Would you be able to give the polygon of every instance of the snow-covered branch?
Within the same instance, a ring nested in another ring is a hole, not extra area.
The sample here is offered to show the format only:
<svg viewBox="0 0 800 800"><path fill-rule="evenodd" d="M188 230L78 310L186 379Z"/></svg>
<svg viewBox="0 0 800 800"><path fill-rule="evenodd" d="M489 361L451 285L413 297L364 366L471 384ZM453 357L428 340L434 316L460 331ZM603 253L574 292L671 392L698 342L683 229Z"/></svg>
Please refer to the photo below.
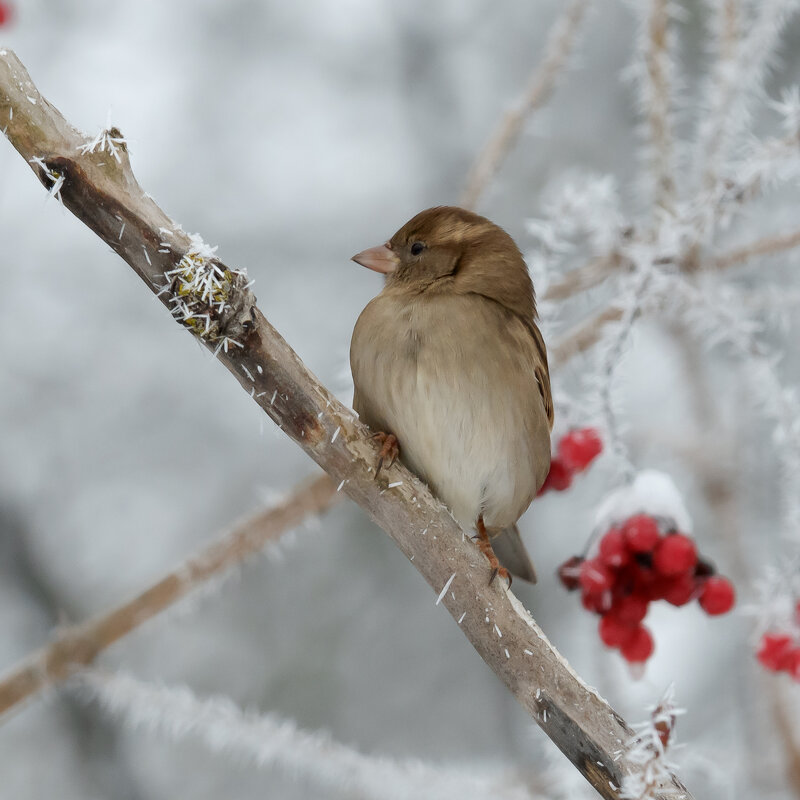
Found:
<svg viewBox="0 0 800 800"><path fill-rule="evenodd" d="M27 162L38 157L48 170L65 178L60 192L63 204L117 252L176 316L232 372L251 397L318 464L349 497L361 505L390 536L436 592L445 606L481 656L544 730L603 797L618 799L618 787L633 765L613 755L630 734L622 719L566 663L515 596L497 581L489 585L490 569L478 550L422 482L397 463L375 479L376 448L366 428L320 384L258 309L244 273L224 266L212 251L187 235L140 189L131 170L126 146L119 144L120 161L81 150L87 142L40 94L19 60L9 51L0 51L0 117L10 119L6 135ZM680 784L672 776L660 787L658 796L669 797ZM44 168L33 167L40 177Z"/></svg>
<svg viewBox="0 0 800 800"><path fill-rule="evenodd" d="M301 730L292 721L272 713L264 714L241 709L225 696L199 698L186 686L171 687L144 682L124 673L89 671L76 677L74 687L79 697L99 702L104 711L123 720L129 727L180 741L187 739L199 742L212 753L233 756L238 764L247 764L259 769L278 770L294 778L305 779L322 791L336 790L355 796L379 800L406 800L412 797L423 797L429 800L488 800L499 797L509 800L533 800L537 796L514 775L496 767L478 768L473 759L468 763L450 766L428 764L417 759L400 760L378 755L368 755L335 740L324 732Z"/></svg>
<svg viewBox="0 0 800 800"><path fill-rule="evenodd" d="M676 187L675 180L674 147L672 128L672 95L674 91L674 67L672 62L673 34L670 28L671 0L653 0L649 4L643 45L646 76L640 80L643 106L647 122L647 151L654 181L654 198L655 206L670 213L674 212Z"/></svg>

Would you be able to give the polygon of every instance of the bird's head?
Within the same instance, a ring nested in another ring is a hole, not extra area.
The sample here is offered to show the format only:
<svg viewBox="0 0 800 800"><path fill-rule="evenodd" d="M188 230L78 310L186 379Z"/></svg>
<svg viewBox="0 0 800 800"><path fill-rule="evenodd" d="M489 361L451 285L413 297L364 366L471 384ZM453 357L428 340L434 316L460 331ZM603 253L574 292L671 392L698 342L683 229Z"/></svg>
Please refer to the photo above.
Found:
<svg viewBox="0 0 800 800"><path fill-rule="evenodd" d="M501 228L482 216L458 207L439 206L420 212L396 232L385 244L371 248L353 256L352 261L387 275L387 286L407 287L410 291L464 294L478 294L494 300L527 320L532 321L536 315L532 284L522 255L511 237Z"/></svg>

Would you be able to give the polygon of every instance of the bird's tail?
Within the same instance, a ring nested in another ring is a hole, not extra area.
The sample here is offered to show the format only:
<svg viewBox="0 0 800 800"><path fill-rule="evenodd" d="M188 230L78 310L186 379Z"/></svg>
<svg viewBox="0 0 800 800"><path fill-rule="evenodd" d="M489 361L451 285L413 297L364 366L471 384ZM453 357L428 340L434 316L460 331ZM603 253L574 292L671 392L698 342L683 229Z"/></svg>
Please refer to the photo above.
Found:
<svg viewBox="0 0 800 800"><path fill-rule="evenodd" d="M537 580L536 572L531 559L523 543L517 527L515 523L491 538L492 548L500 562L514 576L535 584Z"/></svg>

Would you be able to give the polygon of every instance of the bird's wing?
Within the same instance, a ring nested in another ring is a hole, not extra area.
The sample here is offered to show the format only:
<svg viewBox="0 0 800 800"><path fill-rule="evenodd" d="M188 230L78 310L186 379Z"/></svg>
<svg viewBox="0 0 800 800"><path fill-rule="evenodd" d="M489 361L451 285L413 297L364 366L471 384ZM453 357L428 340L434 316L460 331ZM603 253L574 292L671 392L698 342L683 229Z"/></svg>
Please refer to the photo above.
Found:
<svg viewBox="0 0 800 800"><path fill-rule="evenodd" d="M541 332L535 322L531 321L526 326L531 334L536 348L536 364L534 370L551 432L554 422L554 409L552 397L547 354L545 344Z"/></svg>

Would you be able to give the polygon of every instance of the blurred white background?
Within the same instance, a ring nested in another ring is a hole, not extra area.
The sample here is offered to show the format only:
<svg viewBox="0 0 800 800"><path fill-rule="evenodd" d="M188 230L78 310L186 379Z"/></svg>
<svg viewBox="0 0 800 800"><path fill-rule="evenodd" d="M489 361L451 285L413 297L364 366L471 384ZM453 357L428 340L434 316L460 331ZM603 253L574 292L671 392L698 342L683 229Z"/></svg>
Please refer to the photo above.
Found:
<svg viewBox="0 0 800 800"><path fill-rule="evenodd" d="M226 263L247 268L263 312L326 385L340 388L353 324L381 280L347 260L355 251L379 243L421 208L457 201L471 162L505 109L522 91L562 2L253 0L16 0L14 22L0 29L0 44L16 51L44 95L76 126L94 135L109 119L125 133L138 181L174 219L215 246ZM131 270L43 190L10 144L0 143L0 666L6 668L45 640L55 624L92 615L141 589L223 529L317 469L143 288ZM386 537L348 502L284 544L281 558L254 560L238 576L136 633L103 655L101 663L282 715L371 753L453 764L508 766L541 777L543 790L574 799L579 790L541 776L563 759L475 654L429 588ZM658 610L651 621L659 645L643 679L635 683L619 657L600 646L593 619L556 583L555 566L584 545L596 506L615 481L603 459L568 494L550 494L534 504L520 525L538 563L539 585L514 587L555 644L584 678L633 722L672 680L686 714L679 722L681 775L697 798L789 798L783 751L768 715L769 694L748 642L750 623L741 613L711 621L696 608ZM300 777L248 767L195 746L136 731L68 693L53 692L20 710L0 728L0 796L11 799L301 798L320 795ZM631 213L637 212L636 94L620 75L631 59L637 21L629 6L616 0L597 0L587 20L579 51L549 106L535 116L478 209L513 233L523 250L534 247L524 221L538 215L541 190L569 169L615 174ZM739 512L749 536L744 562L766 563L780 545L774 530L774 466L766 429L740 409L747 387L721 355L708 361L718 392L714 429L699 431L690 422L681 355L656 322L639 327L618 379L636 464L668 469L686 496L701 547L734 579L742 577L680 448L746 430L732 445L750 491ZM690 97L704 68L704 3L686 1L680 55ZM798 79L800 25L790 26L769 91ZM777 286L798 265L786 257L769 272ZM562 378L575 387L592 362L581 359ZM797 214L786 202L767 212L775 226ZM789 352L782 367L789 380L800 377L796 354ZM563 319L580 319L586 306L579 299ZM331 786L331 798L354 796Z"/></svg>

